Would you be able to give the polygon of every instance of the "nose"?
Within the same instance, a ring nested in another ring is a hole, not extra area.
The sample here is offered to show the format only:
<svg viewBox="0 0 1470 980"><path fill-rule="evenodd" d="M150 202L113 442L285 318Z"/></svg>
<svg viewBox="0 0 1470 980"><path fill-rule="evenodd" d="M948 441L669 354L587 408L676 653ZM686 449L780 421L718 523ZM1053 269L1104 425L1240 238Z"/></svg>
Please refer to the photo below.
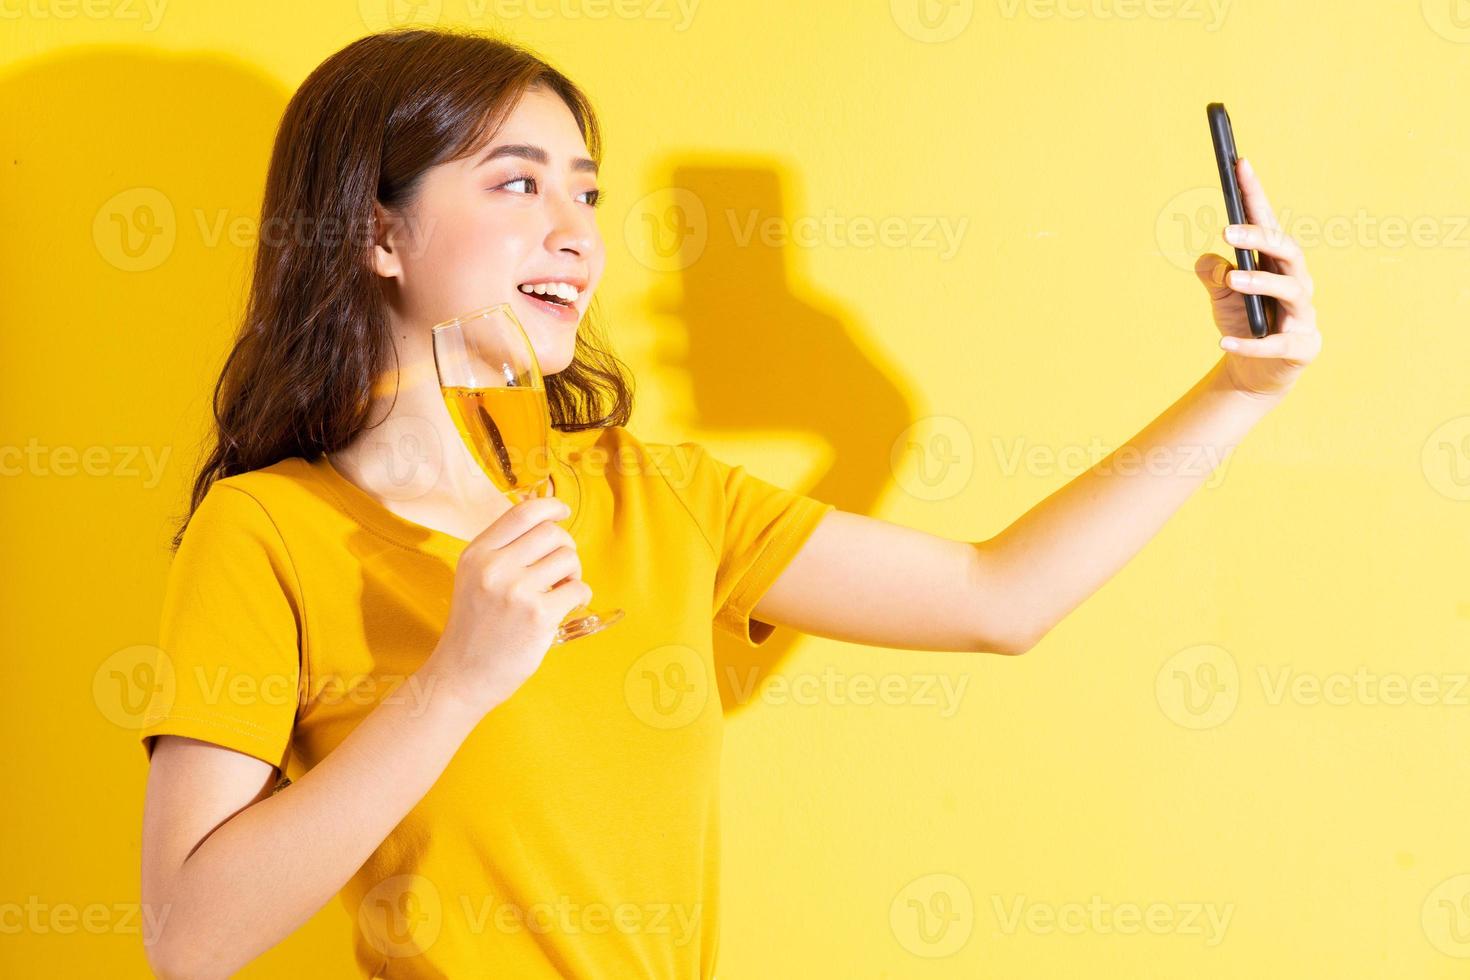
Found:
<svg viewBox="0 0 1470 980"><path fill-rule="evenodd" d="M548 237L548 248L553 251L566 250L583 257L590 255L596 247L599 236L593 209L584 203L554 195L547 195L546 199L550 201L551 227Z"/></svg>

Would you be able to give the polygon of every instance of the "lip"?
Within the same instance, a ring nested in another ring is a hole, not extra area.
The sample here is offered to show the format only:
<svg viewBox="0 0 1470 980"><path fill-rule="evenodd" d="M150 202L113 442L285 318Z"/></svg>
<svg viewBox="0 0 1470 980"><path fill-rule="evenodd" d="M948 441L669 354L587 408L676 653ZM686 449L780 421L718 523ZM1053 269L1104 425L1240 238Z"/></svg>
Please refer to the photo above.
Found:
<svg viewBox="0 0 1470 980"><path fill-rule="evenodd" d="M585 292L587 284L586 278L574 275L549 275L529 279L517 284L517 288L521 285L532 285L555 282L564 282L575 286L580 293Z"/></svg>
<svg viewBox="0 0 1470 980"><path fill-rule="evenodd" d="M565 323L578 323L581 317L581 311L579 305L560 306L546 301L521 291L517 287L515 294L524 306L535 311L540 314ZM571 281L569 280L540 280L544 281Z"/></svg>

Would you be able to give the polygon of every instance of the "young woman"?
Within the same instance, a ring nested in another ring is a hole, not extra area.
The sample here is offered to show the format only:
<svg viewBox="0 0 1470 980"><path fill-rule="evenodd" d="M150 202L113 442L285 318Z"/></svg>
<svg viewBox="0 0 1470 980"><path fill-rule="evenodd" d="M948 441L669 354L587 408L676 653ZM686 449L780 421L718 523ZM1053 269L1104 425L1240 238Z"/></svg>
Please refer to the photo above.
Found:
<svg viewBox="0 0 1470 980"><path fill-rule="evenodd" d="M760 645L777 625L866 645L1021 654L1117 571L1209 475L1209 468L1281 399L1320 348L1307 269L1247 165L1239 170L1253 223L1231 230L1266 256L1270 271L1242 274L1214 254L1196 264L1229 353L1183 397L1119 451L1180 466L1094 467L986 542L956 541L852 513L761 481L690 444L644 444L627 430L632 391L618 362L596 343L587 315L606 260L595 216L600 138L589 100L559 72L521 49L480 35L411 30L361 38L317 67L288 104L273 149L247 316L215 391L216 441L196 484L169 578L161 628L160 675L142 737L151 759L144 822L142 900L169 911L149 960L162 977L226 977L288 935L339 894L356 924L356 962L369 977L713 977L718 943L718 774L722 718L711 658L711 623ZM464 453L437 386L428 326L493 302L510 301L535 346L554 413L552 496L512 505ZM624 608L625 620L547 654L558 621L591 599L597 608ZM1277 297L1280 333L1251 340L1240 293ZM388 445L419 446L422 462L406 479ZM531 295L553 281L562 305Z"/></svg>

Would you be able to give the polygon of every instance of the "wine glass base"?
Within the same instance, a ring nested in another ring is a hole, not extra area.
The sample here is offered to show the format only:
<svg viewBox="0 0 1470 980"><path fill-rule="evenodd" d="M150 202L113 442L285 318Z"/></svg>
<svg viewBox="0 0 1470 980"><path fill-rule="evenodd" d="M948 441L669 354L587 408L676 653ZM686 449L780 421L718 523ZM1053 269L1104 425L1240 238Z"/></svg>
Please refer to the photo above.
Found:
<svg viewBox="0 0 1470 980"><path fill-rule="evenodd" d="M562 623L552 641L552 646L560 645L575 639L595 633L621 620L624 616L624 609L615 609L605 613L593 613Z"/></svg>

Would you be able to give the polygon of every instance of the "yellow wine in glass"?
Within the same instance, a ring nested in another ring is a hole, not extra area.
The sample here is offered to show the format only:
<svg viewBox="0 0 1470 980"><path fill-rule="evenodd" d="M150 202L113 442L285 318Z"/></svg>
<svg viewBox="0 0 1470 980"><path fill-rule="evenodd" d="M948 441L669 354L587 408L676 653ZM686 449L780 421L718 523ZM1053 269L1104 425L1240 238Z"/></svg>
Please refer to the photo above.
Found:
<svg viewBox="0 0 1470 980"><path fill-rule="evenodd" d="M432 327L433 349L441 392L450 415L467 449L489 479L514 503L551 494L550 416L544 383L533 346L508 304L499 304L453 318ZM595 614L582 607L569 614L559 627L552 644L557 645L597 632L621 619L625 613L620 608Z"/></svg>
<svg viewBox="0 0 1470 980"><path fill-rule="evenodd" d="M450 414L470 453L496 486L514 500L540 495L540 489L550 476L549 458L538 458L534 453L545 445L550 423L544 389L533 387L473 387L440 385Z"/></svg>

